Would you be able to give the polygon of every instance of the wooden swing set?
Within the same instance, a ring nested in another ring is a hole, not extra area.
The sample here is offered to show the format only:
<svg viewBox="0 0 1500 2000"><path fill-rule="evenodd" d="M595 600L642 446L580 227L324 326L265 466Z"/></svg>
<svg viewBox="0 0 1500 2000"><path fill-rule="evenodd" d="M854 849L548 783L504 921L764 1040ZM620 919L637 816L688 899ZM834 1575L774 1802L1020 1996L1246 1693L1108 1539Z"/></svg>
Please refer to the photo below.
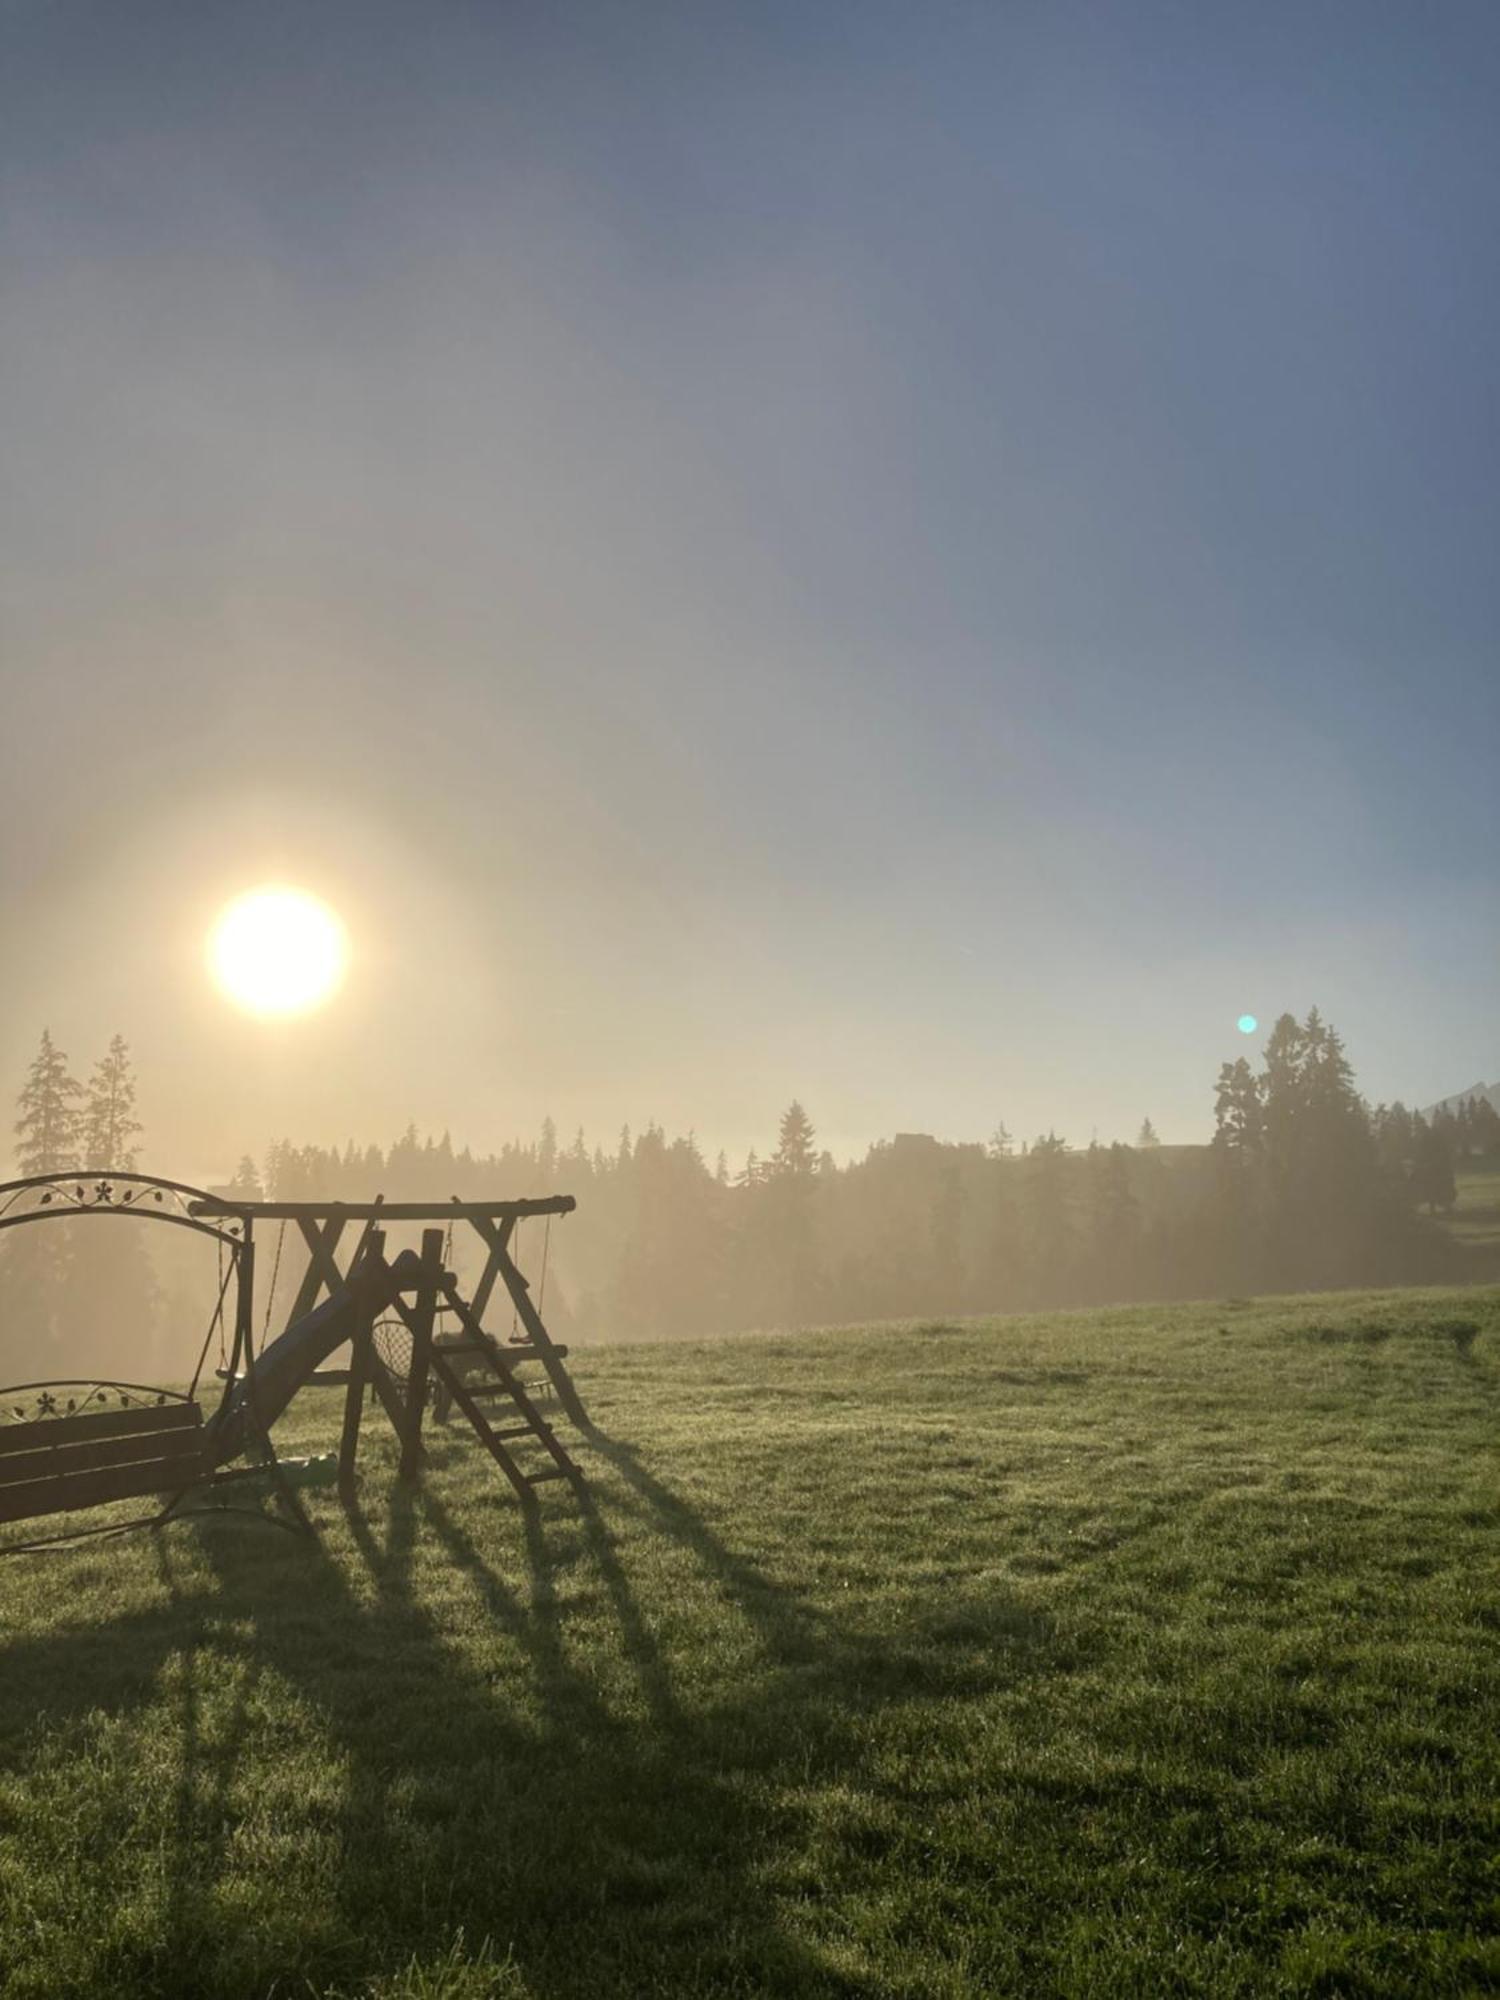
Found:
<svg viewBox="0 0 1500 2000"><path fill-rule="evenodd" d="M367 1395L383 1408L400 1440L399 1477L415 1480L423 1457L422 1422L430 1402L441 1420L458 1411L525 1504L545 1480L582 1478L538 1400L549 1393L586 1434L594 1428L565 1366L567 1348L552 1341L541 1316L552 1220L576 1206L570 1196L504 1202L390 1203L239 1202L155 1176L53 1174L0 1185L0 1230L66 1216L146 1216L214 1239L219 1258L219 1294L187 1389L96 1379L38 1381L0 1390L0 1525L78 1513L126 1499L156 1498L156 1512L8 1545L6 1553L121 1532L227 1506L247 1482L277 1503L282 1524L311 1529L297 1489L336 1480L345 1504L353 1504L357 1450ZM346 1389L339 1453L308 1460L285 1460L274 1449L270 1428L301 1389L330 1382ZM276 1288L288 1226L296 1224L309 1260L279 1332L272 1334ZM518 1228L531 1216L545 1221L541 1284L536 1301L512 1251ZM272 1278L257 1343L255 1301L256 1224L278 1223ZM451 1267L456 1226L473 1229L485 1250L480 1277L465 1296ZM385 1224L422 1222L421 1248L387 1260ZM501 1286L512 1307L511 1336L503 1341L484 1327L485 1313ZM218 1337L218 1406L205 1410L208 1358ZM322 1365L347 1344L347 1368Z"/></svg>

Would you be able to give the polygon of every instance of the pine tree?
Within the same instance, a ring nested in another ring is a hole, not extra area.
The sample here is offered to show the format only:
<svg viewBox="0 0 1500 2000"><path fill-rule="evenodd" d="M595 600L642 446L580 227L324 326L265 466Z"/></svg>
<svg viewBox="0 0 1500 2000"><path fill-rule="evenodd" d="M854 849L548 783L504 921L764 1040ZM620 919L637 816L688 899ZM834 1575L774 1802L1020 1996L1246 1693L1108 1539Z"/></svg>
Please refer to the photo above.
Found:
<svg viewBox="0 0 1500 2000"><path fill-rule="evenodd" d="M1141 1150L1157 1149L1161 1143L1151 1119L1148 1115L1143 1120L1136 1139L1136 1147Z"/></svg>
<svg viewBox="0 0 1500 2000"><path fill-rule="evenodd" d="M1266 1045L1264 1067L1258 1082L1263 1124L1268 1240L1277 1283L1338 1283L1370 1264L1371 1255L1390 1240L1394 1220L1389 1186L1379 1168L1369 1112L1358 1093L1341 1038L1314 1007L1300 1025L1290 1013L1278 1018Z"/></svg>
<svg viewBox="0 0 1500 2000"><path fill-rule="evenodd" d="M1026 1188L1031 1250L1037 1303L1055 1303L1065 1294L1072 1280L1073 1231L1067 1185L1067 1142L1050 1131L1032 1144L1026 1162Z"/></svg>
<svg viewBox="0 0 1500 2000"><path fill-rule="evenodd" d="M1427 1206L1430 1214L1438 1209L1450 1210L1456 1202L1456 1187L1451 1150L1446 1132L1436 1120L1431 1125L1419 1117L1415 1121L1417 1130L1415 1159L1411 1179L1412 1199Z"/></svg>
<svg viewBox="0 0 1500 2000"><path fill-rule="evenodd" d="M1214 1146L1221 1156L1233 1161L1236 1166L1248 1168L1263 1152L1265 1121L1260 1085L1246 1058L1221 1065L1216 1089Z"/></svg>
<svg viewBox="0 0 1500 2000"><path fill-rule="evenodd" d="M965 1206L964 1193L957 1165L950 1160L941 1166L929 1216L929 1232L933 1274L932 1307L944 1312L962 1311L966 1290L961 1249L961 1233Z"/></svg>
<svg viewBox="0 0 1500 2000"><path fill-rule="evenodd" d="M68 1071L66 1056L53 1042L49 1031L44 1028L38 1052L31 1064L18 1100L16 1160L25 1176L64 1172L79 1165L80 1120L76 1101L81 1094L81 1087Z"/></svg>
<svg viewBox="0 0 1500 2000"><path fill-rule="evenodd" d="M63 1296L73 1251L74 1224L66 1223L30 1227L8 1234L0 1246L0 1281L6 1308L0 1328L0 1366L10 1378L36 1379L52 1373L63 1326ZM60 1173L78 1166L79 1122L77 1104L80 1088L68 1071L67 1060L45 1029L17 1101L16 1160L22 1175Z"/></svg>
<svg viewBox="0 0 1500 2000"><path fill-rule="evenodd" d="M807 1113L795 1098L781 1118L778 1148L770 1163L772 1174L810 1175L815 1171L816 1155L814 1146L815 1132Z"/></svg>
<svg viewBox="0 0 1500 2000"><path fill-rule="evenodd" d="M1102 1300L1118 1300L1131 1296L1137 1286L1140 1244L1140 1212L1130 1179L1131 1149L1117 1143L1107 1148L1091 1146L1088 1157L1089 1247L1097 1296Z"/></svg>
<svg viewBox="0 0 1500 2000"><path fill-rule="evenodd" d="M992 1155L988 1179L988 1195L985 1235L982 1310L1022 1303L1026 1290L1026 1273L1023 1261L1023 1247L1012 1194L1016 1169L1010 1165L1009 1155Z"/></svg>
<svg viewBox="0 0 1500 2000"><path fill-rule="evenodd" d="M111 1040L106 1055L97 1063L88 1087L82 1118L82 1142L85 1168L93 1173L130 1173L135 1167L139 1148L133 1143L144 1128L135 1115L136 1090L127 1044L118 1033Z"/></svg>
<svg viewBox="0 0 1500 2000"><path fill-rule="evenodd" d="M814 1127L801 1103L794 1099L781 1119L777 1150L763 1169L763 1189L752 1237L769 1316L779 1324L804 1324L816 1316L822 1293L814 1215L818 1187Z"/></svg>

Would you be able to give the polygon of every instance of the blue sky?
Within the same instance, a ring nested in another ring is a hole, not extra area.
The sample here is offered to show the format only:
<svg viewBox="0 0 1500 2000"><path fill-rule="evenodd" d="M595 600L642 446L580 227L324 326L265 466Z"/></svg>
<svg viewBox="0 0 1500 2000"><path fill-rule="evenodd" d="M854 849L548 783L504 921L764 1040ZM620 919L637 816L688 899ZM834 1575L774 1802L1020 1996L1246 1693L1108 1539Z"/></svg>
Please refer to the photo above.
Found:
<svg viewBox="0 0 1500 2000"><path fill-rule="evenodd" d="M796 1092L840 1152L895 1129L1130 1136L1147 1112L1168 1137L1203 1137L1237 1015L1321 1006L1343 1029L1366 1090L1423 1101L1500 1069L1496 1032L1497 452L1500 20L1489 7L954 7L88 6L12 0L0 12L0 408L7 438L0 599L7 726L0 744L0 1056L15 1073L45 1020L80 1057L117 1027L137 1045L157 1162L206 1168L273 1135L364 1137L416 1118L485 1145L552 1112L599 1135L652 1116L742 1151ZM201 979L197 939L217 900L270 874L306 881L346 911L357 953L347 997L320 1019L273 1032L229 1016Z"/></svg>

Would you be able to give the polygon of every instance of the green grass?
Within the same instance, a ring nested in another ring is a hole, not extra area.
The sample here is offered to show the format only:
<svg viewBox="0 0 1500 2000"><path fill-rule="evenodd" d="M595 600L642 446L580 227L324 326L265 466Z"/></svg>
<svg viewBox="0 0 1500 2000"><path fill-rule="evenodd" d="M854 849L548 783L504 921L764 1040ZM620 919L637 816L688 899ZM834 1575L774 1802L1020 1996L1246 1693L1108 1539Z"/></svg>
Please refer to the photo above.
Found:
<svg viewBox="0 0 1500 2000"><path fill-rule="evenodd" d="M469 1439L439 1434L421 1493L405 1498L372 1423L357 1522L318 1494L319 1545L228 1522L0 1567L0 1974L6 1997L105 1994L426 1996L1432 1994L1500 1992L1499 1295L1408 1291L586 1352L577 1375L612 1443L588 1449L589 1503L554 1485L528 1522ZM327 1445L338 1403L307 1397L287 1442Z"/></svg>
<svg viewBox="0 0 1500 2000"><path fill-rule="evenodd" d="M1459 1169L1456 1175L1457 1202L1445 1218L1446 1225L1453 1236L1470 1251L1490 1253L1500 1252L1500 1162Z"/></svg>

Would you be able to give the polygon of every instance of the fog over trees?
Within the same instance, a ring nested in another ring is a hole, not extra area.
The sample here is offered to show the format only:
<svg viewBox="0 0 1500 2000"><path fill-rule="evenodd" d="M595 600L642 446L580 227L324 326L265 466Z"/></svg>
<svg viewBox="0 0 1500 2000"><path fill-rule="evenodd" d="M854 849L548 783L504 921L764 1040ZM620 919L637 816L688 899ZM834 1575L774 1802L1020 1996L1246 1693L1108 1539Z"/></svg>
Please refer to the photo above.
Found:
<svg viewBox="0 0 1500 2000"><path fill-rule="evenodd" d="M671 1137L654 1122L603 1147L580 1130L565 1142L549 1119L537 1137L483 1156L412 1126L386 1147L276 1141L260 1164L244 1153L226 1190L253 1199L480 1198L570 1192L579 1210L547 1233L540 1222L522 1227L520 1260L540 1285L545 1251L546 1315L558 1336L576 1339L680 1337L770 1326L987 1313L1166 1298L1473 1276L1432 1218L1455 1202L1455 1161L1500 1153L1500 1115L1481 1098L1425 1118L1401 1105L1366 1105L1338 1032L1316 1012L1275 1022L1259 1062L1225 1062L1215 1083L1215 1133L1209 1146L1163 1146L1147 1116L1134 1144L1072 1146L1052 1130L1017 1143L1000 1121L987 1145L901 1132L843 1166L820 1148L809 1109L791 1101L767 1152L709 1162L693 1133ZM122 1354L159 1369L199 1334L214 1286L187 1246L154 1241L166 1232L76 1221L16 1230L0 1240L0 1360L8 1373L122 1365ZM15 1163L21 1172L130 1170L140 1155L142 1130L128 1045L116 1034L83 1086L46 1032L17 1096ZM281 1279L283 1308L300 1271L301 1253L289 1244Z"/></svg>

